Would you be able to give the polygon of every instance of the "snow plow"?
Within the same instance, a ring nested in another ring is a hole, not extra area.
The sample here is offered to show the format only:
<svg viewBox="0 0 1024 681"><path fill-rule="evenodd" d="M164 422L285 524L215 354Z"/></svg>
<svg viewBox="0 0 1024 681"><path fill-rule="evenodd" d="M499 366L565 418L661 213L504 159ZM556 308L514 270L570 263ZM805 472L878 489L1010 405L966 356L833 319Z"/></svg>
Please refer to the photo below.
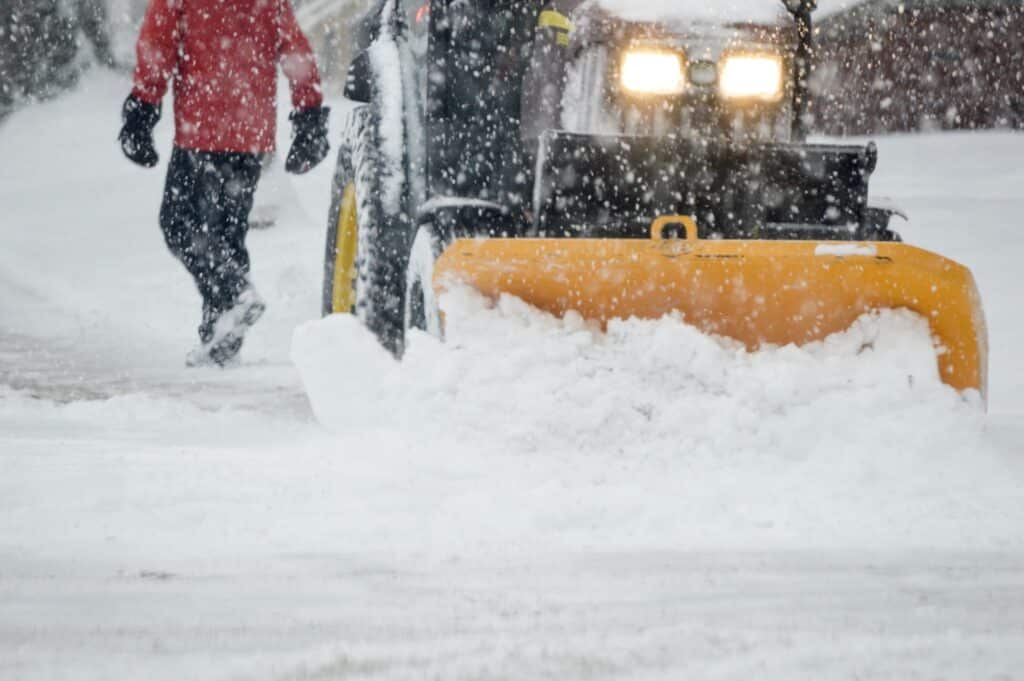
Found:
<svg viewBox="0 0 1024 681"><path fill-rule="evenodd" d="M946 258L902 243L889 224L894 212L869 205L869 182L878 160L875 146L808 144L804 128L812 50L812 0L742 2L744 14L711 8L711 16L630 16L626 0L592 0L566 15L538 1L479 2L383 0L364 22L360 54L350 67L347 94L354 106L338 156L325 259L324 313L357 313L387 348L400 357L410 328L444 335L439 295L452 285L467 285L494 299L506 293L558 316L572 311L600 323L631 317L655 319L674 312L705 332L737 339L753 351L762 345L810 344L849 327L860 315L883 309L910 309L930 321L941 379L957 390L986 393L987 336L980 298L970 271Z"/></svg>

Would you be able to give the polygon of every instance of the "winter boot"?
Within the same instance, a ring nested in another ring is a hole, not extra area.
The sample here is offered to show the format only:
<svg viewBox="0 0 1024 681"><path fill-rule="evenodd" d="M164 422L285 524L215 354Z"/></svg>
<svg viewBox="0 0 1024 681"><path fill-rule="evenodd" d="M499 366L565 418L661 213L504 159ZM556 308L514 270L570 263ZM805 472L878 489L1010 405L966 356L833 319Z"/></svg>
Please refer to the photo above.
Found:
<svg viewBox="0 0 1024 681"><path fill-rule="evenodd" d="M208 337L202 344L190 352L186 358L186 365L190 367L215 366L224 367L234 362L241 348L247 331L260 319L266 308L265 302L251 285L243 290L233 306L214 320L209 328Z"/></svg>
<svg viewBox="0 0 1024 681"><path fill-rule="evenodd" d="M186 356L186 367L191 368L216 367L229 368L239 365L238 355L243 344L243 338L236 338L229 342L225 342L218 346L212 347L207 344L202 344L192 349Z"/></svg>

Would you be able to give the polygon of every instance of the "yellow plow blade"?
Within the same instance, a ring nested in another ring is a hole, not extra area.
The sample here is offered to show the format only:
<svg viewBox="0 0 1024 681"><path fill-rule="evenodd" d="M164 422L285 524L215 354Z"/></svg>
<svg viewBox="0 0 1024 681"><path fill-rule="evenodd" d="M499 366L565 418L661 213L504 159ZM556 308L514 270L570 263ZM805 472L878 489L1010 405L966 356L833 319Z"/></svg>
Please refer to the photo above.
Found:
<svg viewBox="0 0 1024 681"><path fill-rule="evenodd" d="M984 397L987 389L987 333L980 299L972 274L965 267L928 251L898 243L805 242L799 241L708 241L696 239L696 228L688 217L656 221L652 239L473 239L455 241L435 264L434 287L440 293L453 282L468 285L492 299L506 293L559 317L574 310L587 319L601 321L630 318L657 319L675 310L704 332L735 338L753 351L762 345L808 344L849 328L860 315L880 309L909 309L928 319L937 342L941 380L958 390L977 389ZM662 230L669 225L686 225L688 240L662 240Z"/></svg>

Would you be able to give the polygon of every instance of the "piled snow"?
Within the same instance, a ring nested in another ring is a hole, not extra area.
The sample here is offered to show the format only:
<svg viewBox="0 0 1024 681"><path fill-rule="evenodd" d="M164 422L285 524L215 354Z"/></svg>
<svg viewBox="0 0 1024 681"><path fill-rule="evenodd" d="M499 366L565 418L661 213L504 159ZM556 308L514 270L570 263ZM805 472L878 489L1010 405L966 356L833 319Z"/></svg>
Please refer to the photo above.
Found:
<svg viewBox="0 0 1024 681"><path fill-rule="evenodd" d="M655 449L660 443L695 452L711 450L728 455L752 448L768 455L814 446L821 424L831 420L854 425L854 440L871 436L857 432L862 416L869 423L889 412L899 412L936 399L947 407L957 399L939 381L927 323L909 313L893 312L862 318L851 330L809 347L770 348L753 354L727 340L710 337L672 317L656 322L637 320L612 322L606 335L574 316L561 321L508 296L493 309L472 291L463 290L445 297L449 334L447 345L425 336L416 336L402 366L378 349L370 335L356 328L350 341L336 338L352 325L344 318L315 323L298 333L294 358L302 371L316 414L330 427L340 413L350 413L354 423L395 425L395 413L407 415L403 426L413 431L459 429L492 433L498 428L507 442L550 449ZM793 422L804 408L817 412L810 424ZM357 367L336 358L356 356L367 359Z"/></svg>
<svg viewBox="0 0 1024 681"><path fill-rule="evenodd" d="M730 342L706 336L676 319L614 322L605 334L575 319L558 320L507 297L493 307L471 292L457 291L444 299L449 335L445 344L423 334L414 338L403 364L395 362L354 319L340 315L299 328L292 351L319 420L346 440L375 431L405 443L418 466L466 480L464 495L437 494L454 508L447 522L458 535L513 545L578 542L610 549L622 546L712 548L799 546L870 547L1022 545L1018 527L1024 519L1019 485L1006 477L1005 459L985 437L979 404L948 389L938 379L932 342L926 323L910 313L892 312L862 318L852 329L813 346L768 349L752 354ZM394 463L374 452L378 467ZM987 489L983 501L972 490Z"/></svg>
<svg viewBox="0 0 1024 681"><path fill-rule="evenodd" d="M397 42L391 32L393 4L385 4L381 18L381 36L368 49L374 76L382 95L380 99L380 157L386 165L385 169L382 201L385 208L391 213L400 212L403 186L402 173L404 154L404 129L405 94L402 82L401 58ZM369 198L360 197L359 205L365 205Z"/></svg>

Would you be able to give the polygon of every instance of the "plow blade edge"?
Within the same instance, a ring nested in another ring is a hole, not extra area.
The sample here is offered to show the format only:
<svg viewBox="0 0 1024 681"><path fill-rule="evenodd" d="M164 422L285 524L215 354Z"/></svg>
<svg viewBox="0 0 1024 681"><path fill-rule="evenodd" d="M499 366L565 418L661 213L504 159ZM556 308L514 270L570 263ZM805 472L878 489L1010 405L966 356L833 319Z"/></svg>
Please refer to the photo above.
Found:
<svg viewBox="0 0 1024 681"><path fill-rule="evenodd" d="M465 284L494 299L506 293L559 317L571 310L604 324L613 319L656 319L676 311L687 321L704 332L734 338L753 350L763 345L808 344L849 328L860 315L882 309L910 309L928 320L935 339L939 372L943 381L957 390L978 390L984 398L987 387L987 333L980 299L972 274L965 267L935 254L900 243L825 243L794 241L712 241L655 239L469 239L455 241L441 256L434 269L434 288L439 294L454 283Z"/></svg>

